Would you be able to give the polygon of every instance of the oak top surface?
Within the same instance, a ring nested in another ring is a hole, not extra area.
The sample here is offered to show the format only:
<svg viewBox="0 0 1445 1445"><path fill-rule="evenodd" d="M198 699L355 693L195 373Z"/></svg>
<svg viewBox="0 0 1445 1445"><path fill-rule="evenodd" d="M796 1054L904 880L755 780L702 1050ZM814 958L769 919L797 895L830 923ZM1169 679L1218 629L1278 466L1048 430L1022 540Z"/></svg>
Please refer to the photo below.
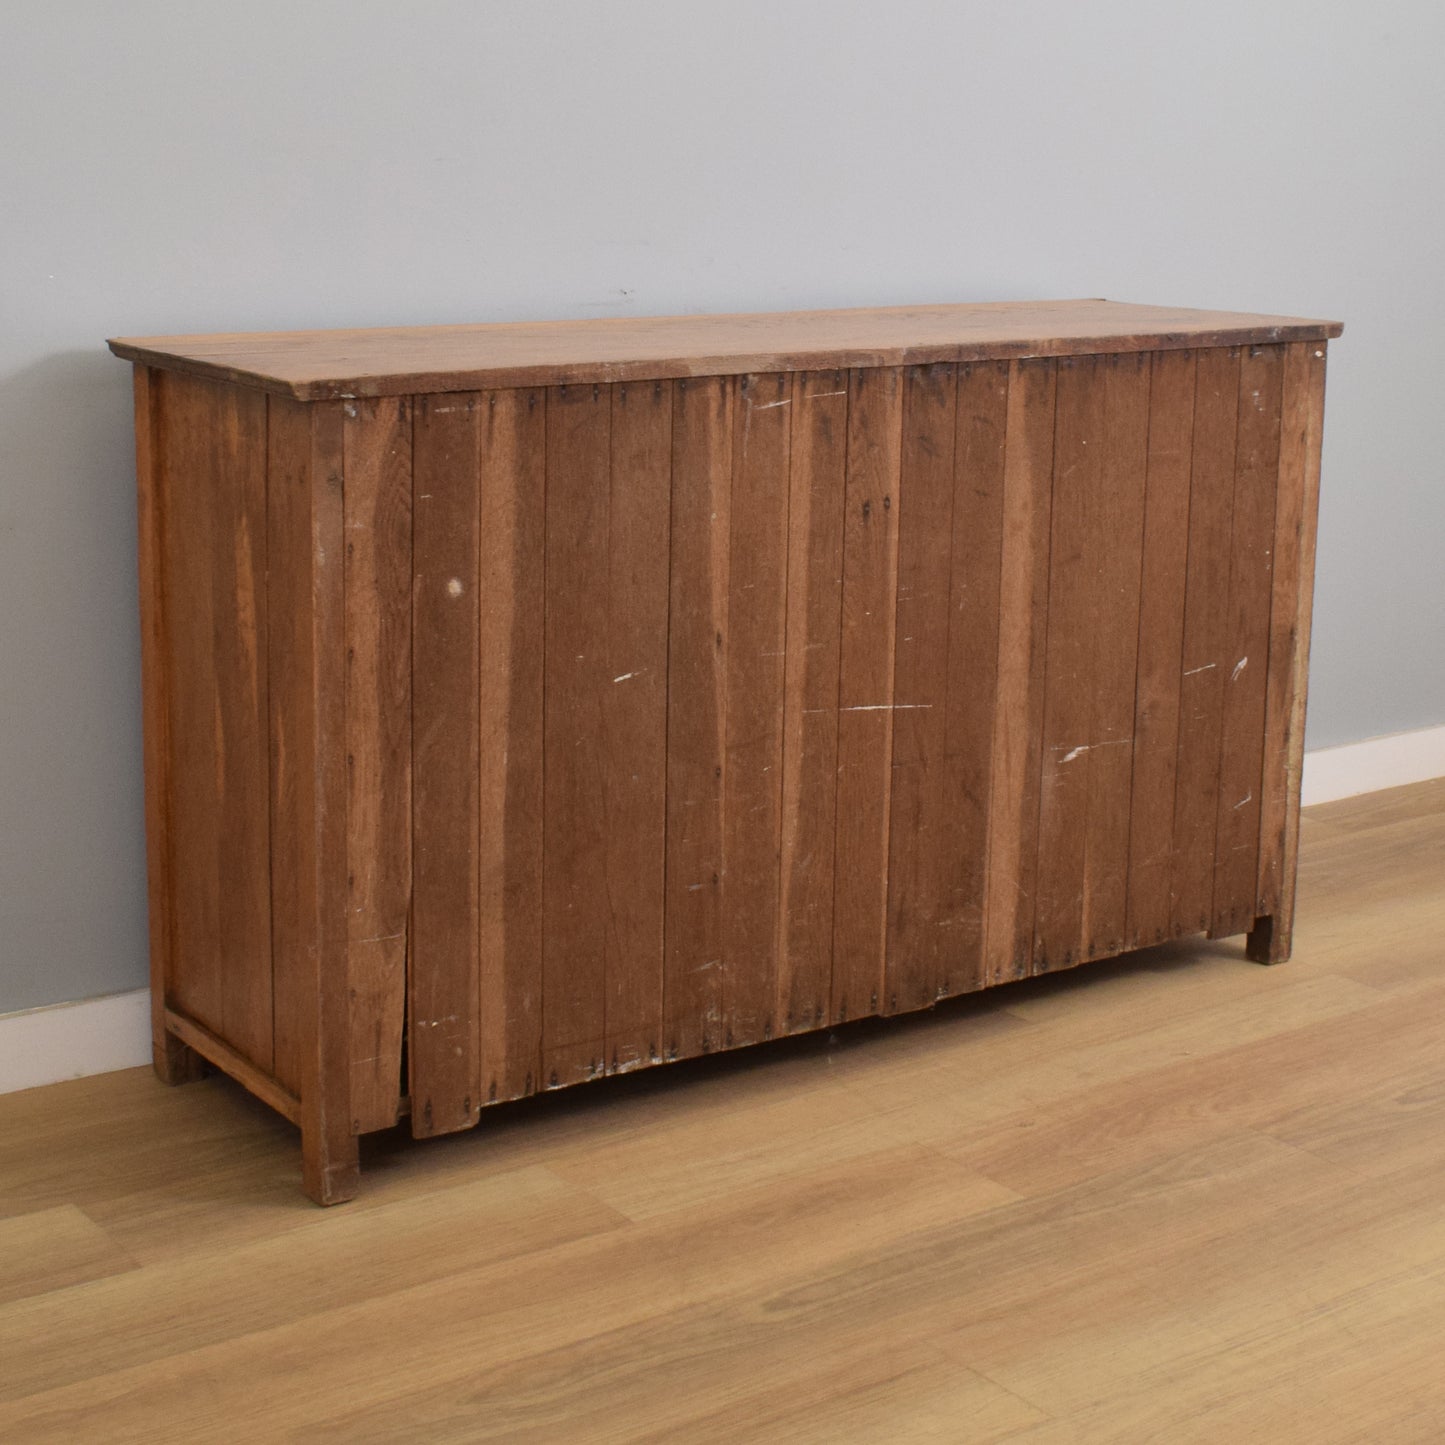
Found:
<svg viewBox="0 0 1445 1445"><path fill-rule="evenodd" d="M252 385L303 400L810 369L823 369L1323 339L1340 335L1341 323L1323 320L1085 300L958 304L820 311L495 323L466 325L118 338L108 342L114 354L135 362Z"/></svg>

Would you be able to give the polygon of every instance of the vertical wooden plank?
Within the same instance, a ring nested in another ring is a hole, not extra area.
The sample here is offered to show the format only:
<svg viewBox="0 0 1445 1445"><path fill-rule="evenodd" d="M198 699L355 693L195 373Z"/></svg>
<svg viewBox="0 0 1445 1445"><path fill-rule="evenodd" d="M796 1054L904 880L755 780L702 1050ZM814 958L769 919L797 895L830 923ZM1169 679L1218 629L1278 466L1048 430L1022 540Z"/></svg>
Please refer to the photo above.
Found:
<svg viewBox="0 0 1445 1445"><path fill-rule="evenodd" d="M785 652L783 772L777 994L775 1013L779 1031L790 1033L821 1025L825 1020L832 970L833 878L838 730L839 658L847 421L847 372L827 371L794 374L788 514L787 613Z"/></svg>
<svg viewBox="0 0 1445 1445"><path fill-rule="evenodd" d="M652 1060L660 1038L666 674L668 495L670 456L670 386L643 382L626 388L563 387L548 393L545 819L543 1081L552 1086Z"/></svg>
<svg viewBox="0 0 1445 1445"><path fill-rule="evenodd" d="M772 1037L777 980L777 922L779 901L788 509L788 469L792 402L790 374L741 375L736 384L729 537L723 838L723 927L722 1044L729 1047Z"/></svg>
<svg viewBox="0 0 1445 1445"><path fill-rule="evenodd" d="M1258 876L1257 925L1249 940L1249 955L1261 962L1281 961L1289 956L1292 938L1299 827L1299 809L1319 492L1326 354L1323 341L1287 345L1283 367L1281 441L1278 472Z"/></svg>
<svg viewBox="0 0 1445 1445"><path fill-rule="evenodd" d="M314 636L310 588L314 563L310 553L314 522L311 496L312 418L308 408L287 398L268 398L267 477L268 563L268 686L271 740L269 791L271 818L271 880L275 1076L298 1099L302 1094L306 1047L304 1016L314 1004L309 986L310 966L305 954L317 917L314 858L315 768L307 772L309 752L315 741Z"/></svg>
<svg viewBox="0 0 1445 1445"><path fill-rule="evenodd" d="M1227 641L1229 669L1225 675L1211 936L1224 937L1253 928L1256 903L1275 514L1280 436L1283 351L1280 346L1252 346L1245 349L1240 370Z"/></svg>
<svg viewBox="0 0 1445 1445"><path fill-rule="evenodd" d="M347 889L343 451L343 418L339 403L312 405L311 495L312 503L311 554L312 558L314 731L309 756L314 785L314 869L317 914L309 975L301 1097L304 1188L317 1203L333 1204L353 1197L359 1185L358 1145L350 1108L349 995L347 972Z"/></svg>
<svg viewBox="0 0 1445 1445"><path fill-rule="evenodd" d="M479 412L479 661L479 990L478 1049L483 1098L490 1102L532 1094L540 1077L542 997L544 581L545 547L545 389L489 391Z"/></svg>
<svg viewBox="0 0 1445 1445"><path fill-rule="evenodd" d="M1240 348L1211 348L1198 353L1191 462L1190 509L1171 882L1172 932L1187 933L1208 930L1212 900L1224 679L1228 672L1228 599Z"/></svg>
<svg viewBox="0 0 1445 1445"><path fill-rule="evenodd" d="M155 378L162 434L160 489L166 500L167 522L163 534L164 568L169 596L175 599L165 636L169 736L171 740L170 855L174 910L169 1003L218 1034L224 1033L220 939L220 880L217 829L220 800L213 609L216 605L210 563L215 549L213 512L208 503L210 434L206 384L178 373L159 373Z"/></svg>
<svg viewBox="0 0 1445 1445"><path fill-rule="evenodd" d="M991 984L1027 974L1032 960L1045 682L1057 365L1052 359L1015 360L1010 367L1005 444L1002 552L1000 570L997 692L992 735L993 774L989 791L984 933L984 983Z"/></svg>
<svg viewBox="0 0 1445 1445"><path fill-rule="evenodd" d="M139 364L133 367L134 430L136 446L139 606L141 643L143 751L153 1065L160 1079L174 1085L199 1078L204 1068L200 1056L166 1029L165 1014L175 964L172 950L174 923L174 881L170 850L170 737L168 721L168 692L179 681L168 674L166 638L163 461L157 438L160 422L161 374Z"/></svg>
<svg viewBox="0 0 1445 1445"><path fill-rule="evenodd" d="M347 879L343 445L342 403L306 404L271 396L267 427L268 570L271 605L267 660L271 741L272 944L275 969L277 1072L300 1096L304 1186L314 1200L327 1205L353 1196L357 1188L358 1156L350 1100L347 952Z"/></svg>
<svg viewBox="0 0 1445 1445"><path fill-rule="evenodd" d="M215 527L213 635L217 688L215 725L218 731L219 811L213 825L219 832L220 905L219 914L224 1037L237 1051L269 1073L273 1068L273 1015L269 870L268 762L269 740L266 671L266 395L246 387L216 388L212 436L216 466L210 503Z"/></svg>
<svg viewBox="0 0 1445 1445"><path fill-rule="evenodd" d="M664 928L670 496L672 429L672 382L648 381L612 386L608 561L609 627L601 712L606 735L606 863L611 914L606 965L605 1064L608 1072L623 1072L661 1058Z"/></svg>
<svg viewBox="0 0 1445 1445"><path fill-rule="evenodd" d="M947 725L942 794L946 801L936 865L941 879L943 949L939 993L960 993L984 986L984 906L988 888L989 816L995 766L993 747L998 692L1005 498L1005 474L1010 365L1004 360L959 365L953 503L946 701ZM1017 727L1023 718L1015 716L1009 726Z"/></svg>
<svg viewBox="0 0 1445 1445"><path fill-rule="evenodd" d="M1122 952L1126 930L1129 839L1146 468L1148 452L1150 365L1148 352L1108 356L1102 362L1105 408L1102 473L1098 492L1090 499L1089 544L1092 555L1092 662L1089 679L1093 699L1087 756L1088 795L1081 956L1096 957Z"/></svg>
<svg viewBox="0 0 1445 1445"><path fill-rule="evenodd" d="M673 391L670 611L668 667L666 917L664 1000L666 1057L685 1057L717 1047L721 1040L721 968L723 952L721 897L730 505L735 384L729 377L676 380Z"/></svg>
<svg viewBox="0 0 1445 1445"><path fill-rule="evenodd" d="M544 825L542 1075L544 1087L563 1086L603 1072L607 935L611 925L607 874L606 739L602 721L603 688L611 686L608 643L608 567L610 395L600 384L549 388L546 425L546 594L544 714Z"/></svg>
<svg viewBox="0 0 1445 1445"><path fill-rule="evenodd" d="M904 374L896 529L897 541L894 675L892 697L892 766L889 803L887 882L887 939L884 994L888 1013L928 1007L937 999L945 975L949 916L944 867L948 818L956 800L945 793L949 648L957 394L957 369L952 363L907 368Z"/></svg>
<svg viewBox="0 0 1445 1445"><path fill-rule="evenodd" d="M1171 933L1170 871L1173 829L1189 511L1189 481L1196 374L1195 354L1187 349L1155 353L1151 367L1149 428L1131 798L1126 948L1160 942Z"/></svg>
<svg viewBox="0 0 1445 1445"><path fill-rule="evenodd" d="M1095 357L1072 357L1059 360L1051 528L1046 675L1033 968L1037 971L1069 966L1079 960L1083 926L1088 802L1088 759L1093 727L1091 672L1093 664L1098 540L1091 523L1104 482L1105 362Z"/></svg>
<svg viewBox="0 0 1445 1445"><path fill-rule="evenodd" d="M345 572L348 919L352 1124L358 1134L395 1125L402 1091L401 1064L411 886L411 781L412 403L407 397L350 401L343 407Z"/></svg>
<svg viewBox="0 0 1445 1445"><path fill-rule="evenodd" d="M267 801L268 741L264 655L266 628L266 398L259 391L180 375L166 375L161 391L165 443L163 484L170 520L165 532L166 575L177 603L167 633L173 766L171 859L175 880L175 1003L267 1073L273 1069L272 984Z"/></svg>
<svg viewBox="0 0 1445 1445"><path fill-rule="evenodd" d="M869 368L850 372L841 622L833 970L830 1015L836 1022L893 1009L884 991L887 914L887 874L893 722L893 696L898 550L897 512L901 455L903 384L901 368Z"/></svg>
<svg viewBox="0 0 1445 1445"><path fill-rule="evenodd" d="M477 1119L481 1095L476 1022L479 991L478 853L479 833L479 418L480 396L468 392L417 398L413 418L413 925L409 964L409 1060L412 1133L420 1138L468 1127Z"/></svg>

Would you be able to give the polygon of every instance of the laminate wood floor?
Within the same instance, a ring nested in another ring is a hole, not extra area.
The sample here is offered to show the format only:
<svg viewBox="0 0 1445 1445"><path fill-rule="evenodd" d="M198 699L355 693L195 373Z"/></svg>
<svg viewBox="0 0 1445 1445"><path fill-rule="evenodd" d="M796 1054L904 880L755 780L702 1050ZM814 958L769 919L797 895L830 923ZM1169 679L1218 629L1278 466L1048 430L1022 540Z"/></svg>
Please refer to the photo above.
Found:
<svg viewBox="0 0 1445 1445"><path fill-rule="evenodd" d="M361 1199L324 1212L301 1197L296 1133L222 1077L170 1091L141 1069L0 1097L0 1441L835 1442L1440 1442L1445 1432L1445 780L1312 809L1306 814L1295 960L1270 970L1244 961L1241 941L1183 943L955 1002L919 1017L860 1025L495 1109L473 1133L425 1143L384 1135L364 1140Z"/></svg>

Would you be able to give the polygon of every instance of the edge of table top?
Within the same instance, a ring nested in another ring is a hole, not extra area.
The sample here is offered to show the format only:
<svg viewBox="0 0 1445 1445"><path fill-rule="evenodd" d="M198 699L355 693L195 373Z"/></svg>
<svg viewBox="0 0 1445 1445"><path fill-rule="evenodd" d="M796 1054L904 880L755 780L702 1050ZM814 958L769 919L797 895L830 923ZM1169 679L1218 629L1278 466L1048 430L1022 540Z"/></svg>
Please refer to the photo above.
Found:
<svg viewBox="0 0 1445 1445"><path fill-rule="evenodd" d="M493 323L447 326L113 338L107 344L117 356L136 363L253 386L304 401L801 370L822 370L1331 339L1341 334L1342 323L1327 320L1149 306L1091 299L767 313Z"/></svg>

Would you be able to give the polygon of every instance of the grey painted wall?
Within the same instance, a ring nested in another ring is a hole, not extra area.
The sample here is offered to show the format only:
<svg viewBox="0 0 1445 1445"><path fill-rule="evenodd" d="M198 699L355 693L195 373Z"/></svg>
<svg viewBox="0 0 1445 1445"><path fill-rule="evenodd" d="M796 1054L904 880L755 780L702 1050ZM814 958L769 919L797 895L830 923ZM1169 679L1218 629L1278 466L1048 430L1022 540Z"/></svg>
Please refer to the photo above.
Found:
<svg viewBox="0 0 1445 1445"><path fill-rule="evenodd" d="M1311 746L1445 722L1440 550L1445 533L1437 346L1445 332L1445 93L1438 81L1445 11L1433 4L1281 3L912 3L608 0L608 4L250 0L243 5L9 0L0 45L0 977L0 1011L135 987L146 977L129 371L101 349L105 335L1084 295L1340 317L1349 328L1331 357Z"/></svg>

